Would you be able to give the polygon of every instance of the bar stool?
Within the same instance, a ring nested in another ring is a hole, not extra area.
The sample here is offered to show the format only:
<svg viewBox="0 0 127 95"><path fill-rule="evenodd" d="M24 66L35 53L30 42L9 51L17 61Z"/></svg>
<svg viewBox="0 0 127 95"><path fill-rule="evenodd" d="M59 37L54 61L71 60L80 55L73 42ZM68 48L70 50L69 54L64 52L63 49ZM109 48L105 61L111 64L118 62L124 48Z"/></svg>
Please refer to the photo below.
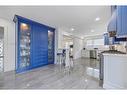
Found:
<svg viewBox="0 0 127 95"><path fill-rule="evenodd" d="M58 64L62 64L62 59L63 53L57 53L57 62Z"/></svg>

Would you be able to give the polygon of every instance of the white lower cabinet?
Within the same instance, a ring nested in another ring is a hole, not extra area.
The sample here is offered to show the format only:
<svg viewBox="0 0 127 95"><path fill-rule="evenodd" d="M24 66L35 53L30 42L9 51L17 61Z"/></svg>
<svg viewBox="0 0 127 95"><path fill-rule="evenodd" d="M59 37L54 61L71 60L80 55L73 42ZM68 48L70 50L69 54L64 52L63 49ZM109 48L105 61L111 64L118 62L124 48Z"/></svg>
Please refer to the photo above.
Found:
<svg viewBox="0 0 127 95"><path fill-rule="evenodd" d="M126 75L127 71L127 55L125 54L126 55L122 54L104 54L104 77L103 88L108 89L126 89L127 87L127 73Z"/></svg>
<svg viewBox="0 0 127 95"><path fill-rule="evenodd" d="M88 50L82 50L81 53L82 53L82 57L85 58L90 58L90 51Z"/></svg>

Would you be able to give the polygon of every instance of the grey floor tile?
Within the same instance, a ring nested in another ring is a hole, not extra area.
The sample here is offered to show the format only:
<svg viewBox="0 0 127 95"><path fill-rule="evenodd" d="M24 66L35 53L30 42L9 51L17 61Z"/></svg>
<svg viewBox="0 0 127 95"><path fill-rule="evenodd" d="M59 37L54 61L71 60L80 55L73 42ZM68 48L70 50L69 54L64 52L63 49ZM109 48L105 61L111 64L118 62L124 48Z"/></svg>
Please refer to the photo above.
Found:
<svg viewBox="0 0 127 95"><path fill-rule="evenodd" d="M99 70L99 62L96 60L94 59L82 58L80 59L74 60L74 66L71 68L65 68L64 66L52 64L53 65L50 65L35 69L25 72L19 74L15 74L15 72L14 71L10 72L7 72L2 75L0 79L0 89L103 89L101 88L103 87L99 86L99 82L98 78L95 77L94 69ZM87 70L90 68L91 70ZM90 71L92 70L92 72Z"/></svg>

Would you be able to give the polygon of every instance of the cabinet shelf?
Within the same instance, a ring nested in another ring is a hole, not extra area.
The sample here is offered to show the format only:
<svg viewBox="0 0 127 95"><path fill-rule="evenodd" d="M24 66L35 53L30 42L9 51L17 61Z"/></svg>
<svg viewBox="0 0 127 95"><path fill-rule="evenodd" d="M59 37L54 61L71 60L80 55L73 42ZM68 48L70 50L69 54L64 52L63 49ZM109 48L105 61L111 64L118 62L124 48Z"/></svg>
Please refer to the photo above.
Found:
<svg viewBox="0 0 127 95"><path fill-rule="evenodd" d="M3 58L5 56L0 56L0 58Z"/></svg>
<svg viewBox="0 0 127 95"><path fill-rule="evenodd" d="M30 48L27 48L21 47L22 50L30 50Z"/></svg>
<svg viewBox="0 0 127 95"><path fill-rule="evenodd" d="M21 57L30 57L30 55L21 55Z"/></svg>

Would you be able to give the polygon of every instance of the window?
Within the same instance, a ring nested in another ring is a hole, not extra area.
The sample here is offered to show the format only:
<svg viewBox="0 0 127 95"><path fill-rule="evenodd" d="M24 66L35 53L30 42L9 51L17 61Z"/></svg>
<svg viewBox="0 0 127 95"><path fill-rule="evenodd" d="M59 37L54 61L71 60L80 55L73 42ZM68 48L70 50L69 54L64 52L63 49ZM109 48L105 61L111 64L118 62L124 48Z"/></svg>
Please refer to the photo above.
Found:
<svg viewBox="0 0 127 95"><path fill-rule="evenodd" d="M104 39L89 39L91 40L87 40L86 45L86 46L97 47L95 46L100 46L104 45Z"/></svg>

